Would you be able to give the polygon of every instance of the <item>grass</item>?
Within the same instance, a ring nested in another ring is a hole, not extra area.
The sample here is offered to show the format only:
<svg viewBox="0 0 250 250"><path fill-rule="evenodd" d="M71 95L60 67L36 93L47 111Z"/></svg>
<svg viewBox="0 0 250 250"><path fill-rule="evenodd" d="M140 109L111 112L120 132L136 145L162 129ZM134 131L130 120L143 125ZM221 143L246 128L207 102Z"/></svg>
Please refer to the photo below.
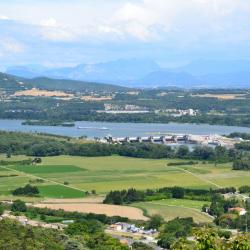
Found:
<svg viewBox="0 0 250 250"><path fill-rule="evenodd" d="M26 173L33 174L43 174L58 173L62 173L77 172L86 170L72 165L29 165L27 166L11 166L10 168Z"/></svg>
<svg viewBox="0 0 250 250"><path fill-rule="evenodd" d="M40 195L44 197L53 198L81 198L85 196L84 192L83 192L66 187L58 185L48 185L46 186L39 186Z"/></svg>
<svg viewBox="0 0 250 250"><path fill-rule="evenodd" d="M71 183L74 183L74 186L87 190L95 189L98 192L103 194L115 189L126 189L132 187L139 189L156 188L179 185L183 186L202 187L209 188L210 186L197 178L172 167L166 167L167 160L161 160L139 159L115 156L109 157L97 157L93 158L83 157L76 157L62 156L58 157L47 157L43 159L44 164L48 164L50 165L63 163L66 164L70 163L81 168L88 170L80 175L73 174L66 179ZM57 179L65 178L65 176L57 175Z"/></svg>
<svg viewBox="0 0 250 250"><path fill-rule="evenodd" d="M174 166L167 166L167 163L174 161L163 159L159 160L131 158L115 156L107 157L95 157L58 156L54 157L46 157L42 158L42 164L34 166L9 166L13 171L0 166L1 176L15 174L18 176L0 178L0 200L5 198L14 199L20 198L11 196L11 191L39 178L43 178L44 183L32 182L39 188L41 196L49 198L77 198L84 197L84 192L72 188L77 188L88 191L95 190L99 195L104 195L111 190L118 190L127 189L133 187L137 189L144 190L150 188L152 189L171 186L179 186L193 188L204 188L208 189L215 186L205 181L210 181L222 187L248 185L250 181L250 171L232 171L232 163L214 165L210 163L200 163L190 166L185 165L176 167ZM167 199L165 200L136 203L133 206L143 209L148 215L161 214L166 221L178 217L193 217L196 222L211 222L211 218L200 212L202 205L207 202L200 201ZM27 157L21 156L12 156L11 160L27 159ZM26 197L25 200L32 202L42 198L30 198ZM58 185L52 181L62 184L68 182L68 186ZM192 174L185 172L182 170L189 170ZM0 155L0 160L5 158ZM181 161L179 160L173 160L176 162ZM20 172L13 172L17 170Z"/></svg>
<svg viewBox="0 0 250 250"><path fill-rule="evenodd" d="M94 190L103 195L111 190L134 188L142 190L149 188L153 189L170 186L179 186L193 188L206 188L215 187L211 184L203 180L211 181L223 187L232 186L238 187L242 185L247 185L250 181L250 171L232 171L231 163L214 165L209 163L199 163L194 166L178 166L178 168L171 166L166 166L166 163L173 162L173 159L169 160L163 159L159 160L131 158L115 156L107 157L88 157L66 156L57 156L55 157L46 157L42 158L42 164L35 166L7 166L9 167L35 176L24 176L20 173L18 177L5 177L1 178L0 189L0 194L7 193L10 189L27 184L30 179L36 179L40 177L46 179L47 183L36 185L52 185L48 181L53 181L61 183L69 182L69 186L88 191ZM5 170L0 167L1 171L1 175L6 175L13 174L13 172ZM12 156L11 160L26 159L22 156ZM196 175L195 176L181 170L185 169ZM174 160L176 163L181 160Z"/></svg>
<svg viewBox="0 0 250 250"><path fill-rule="evenodd" d="M193 200L183 199L164 199L166 200L154 201L151 203L156 203L160 205L174 206L183 207L191 208L201 210L202 206L206 203L208 203L209 202Z"/></svg>
<svg viewBox="0 0 250 250"><path fill-rule="evenodd" d="M206 202L200 201L186 200L182 199L178 200L172 199L169 199L165 200L149 202L146 202L134 203L133 206L143 209L149 216L151 216L155 214L160 214L166 221L171 220L177 217L193 217L194 221L198 223L201 223L212 222L212 218L206 215L201 212L201 209L202 205Z"/></svg>

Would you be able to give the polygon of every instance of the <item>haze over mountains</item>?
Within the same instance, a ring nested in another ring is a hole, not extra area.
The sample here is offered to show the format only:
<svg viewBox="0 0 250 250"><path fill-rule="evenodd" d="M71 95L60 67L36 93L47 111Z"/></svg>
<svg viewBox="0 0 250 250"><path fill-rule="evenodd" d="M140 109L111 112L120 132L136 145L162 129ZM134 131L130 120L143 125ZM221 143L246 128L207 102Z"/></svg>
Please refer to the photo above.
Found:
<svg viewBox="0 0 250 250"><path fill-rule="evenodd" d="M202 87L207 88L211 87L220 88L246 88L250 87L250 61L244 60L221 61L217 60L198 60L181 67L171 68L164 68L162 67L154 61L149 59L122 59L114 61L110 61L102 63L90 64L81 64L74 67L57 68L53 69L44 67L39 65L15 66L7 68L6 73L27 78L42 77L46 77L58 79L66 79L117 84L132 87L142 87L146 88L159 87L165 87L174 86L184 88L189 88Z"/></svg>

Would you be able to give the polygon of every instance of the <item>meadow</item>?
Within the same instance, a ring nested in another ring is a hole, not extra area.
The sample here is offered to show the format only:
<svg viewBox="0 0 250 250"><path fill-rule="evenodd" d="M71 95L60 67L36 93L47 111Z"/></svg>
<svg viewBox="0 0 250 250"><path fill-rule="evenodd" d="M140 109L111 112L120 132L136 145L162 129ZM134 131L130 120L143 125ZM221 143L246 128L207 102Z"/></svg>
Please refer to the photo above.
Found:
<svg viewBox="0 0 250 250"><path fill-rule="evenodd" d="M55 185L55 183L64 184L66 181L68 187L90 192L94 189L98 194L103 195L111 190L116 190L127 189L132 187L143 190L170 186L179 186L195 188L216 188L216 185L221 187L232 186L238 187L249 184L250 178L250 172L242 171L235 171L231 169L231 163L225 164L200 163L196 165L188 166L167 166L167 163L181 161L179 160L167 160L163 159L159 160L141 159L116 156L106 157L91 157L58 156L54 157L46 157L42 158L42 164L38 165L24 166L14 166L0 167L0 177L14 174L18 176L1 178L0 189L0 193L5 193L9 190L26 184L30 181L35 181L41 177L44 181L43 183L36 183L36 185ZM19 156L14 156L10 159L15 160L25 159L25 157ZM1 155L0 160L5 157Z"/></svg>
<svg viewBox="0 0 250 250"><path fill-rule="evenodd" d="M158 188L172 186L178 186L194 188L213 188L233 186L237 187L249 184L250 180L250 172L244 171L233 171L231 163L223 164L206 163L202 162L195 165L168 166L168 162L178 162L182 160L165 160L167 159L156 160L132 158L116 156L106 157L89 157L58 156L54 157L44 157L41 164L28 166L0 166L0 199L4 199L8 198L12 199L16 198L11 195L11 191L28 183L39 187L41 198L26 198L26 200L34 201L44 198L83 198L87 190L90 194L94 190L99 196L103 196L111 190L118 190L127 189L132 187L141 190ZM145 210L148 215L159 213L167 220L179 216L183 217L192 216L198 222L204 222L211 221L211 218L201 213L200 209L205 202L169 199L171 200L156 201L137 203L132 205ZM16 160L27 159L27 157L21 156L12 156L11 160ZM5 156L0 156L0 160L4 159L6 160Z"/></svg>
<svg viewBox="0 0 250 250"><path fill-rule="evenodd" d="M185 218L186 217L192 217L196 223L201 223L212 222L212 218L205 214L201 212L202 205L206 202L200 201L186 200L182 199L178 200L172 199L168 199L164 200L147 202L134 203L133 205L134 207L143 209L145 211L145 215L151 216L156 214L160 214L166 221L171 220L177 217Z"/></svg>

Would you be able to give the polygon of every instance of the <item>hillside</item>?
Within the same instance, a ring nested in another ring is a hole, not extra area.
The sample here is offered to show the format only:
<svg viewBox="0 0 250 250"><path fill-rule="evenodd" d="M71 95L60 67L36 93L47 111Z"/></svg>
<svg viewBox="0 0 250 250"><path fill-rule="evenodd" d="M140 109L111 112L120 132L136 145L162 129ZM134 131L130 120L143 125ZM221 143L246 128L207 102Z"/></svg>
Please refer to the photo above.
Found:
<svg viewBox="0 0 250 250"><path fill-rule="evenodd" d="M31 79L23 78L3 73L0 73L0 90L10 93L20 90L35 88L50 90L55 90L73 92L120 92L125 91L129 88L110 84L104 84L92 82L80 81L69 80L57 79L52 79L44 77L35 78Z"/></svg>
<svg viewBox="0 0 250 250"><path fill-rule="evenodd" d="M80 91L81 92L117 92L126 91L128 88L116 85L91 82L79 81L63 79L52 79L44 77L40 77L38 78L30 79L26 79L26 82L33 86L33 87L38 88L52 90L71 91L76 92Z"/></svg>
<svg viewBox="0 0 250 250"><path fill-rule="evenodd" d="M151 72L160 70L161 69L159 65L153 61L148 59L122 59L118 60L98 63L94 64L80 64L74 67L68 67L51 69L38 65L16 66L10 67L7 69L7 73L24 77L29 78L39 77L43 76L56 79L62 79L81 80L93 82L105 83L121 83L131 81L135 81L143 77Z"/></svg>
<svg viewBox="0 0 250 250"><path fill-rule="evenodd" d="M20 78L10 75L3 73L0 72L0 91L4 91L10 93L10 92L14 92L18 90L24 89L24 85ZM26 87L28 87L27 85Z"/></svg>

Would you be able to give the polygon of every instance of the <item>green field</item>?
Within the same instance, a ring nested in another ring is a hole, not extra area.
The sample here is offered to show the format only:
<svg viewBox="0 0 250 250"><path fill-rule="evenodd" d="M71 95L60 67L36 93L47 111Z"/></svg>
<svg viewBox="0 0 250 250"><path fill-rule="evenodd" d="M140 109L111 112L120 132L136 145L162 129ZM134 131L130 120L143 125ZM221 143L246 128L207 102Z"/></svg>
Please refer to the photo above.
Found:
<svg viewBox="0 0 250 250"><path fill-rule="evenodd" d="M173 199L168 199L164 200L147 202L134 203L133 206L143 209L149 216L151 216L155 214L160 214L167 221L173 219L177 217L193 217L194 221L198 223L208 222L212 222L212 218L201 212L201 209L205 202L201 201L187 200L181 199L177 200Z"/></svg>
<svg viewBox="0 0 250 250"><path fill-rule="evenodd" d="M216 185L223 187L233 186L237 187L250 184L250 171L233 171L231 164L218 164L216 167L214 164L202 163L190 166L167 166L167 163L181 161L179 160L156 160L132 158L115 156L109 157L84 157L62 156L46 157L42 158L42 164L29 166L0 166L0 199L16 199L17 197L11 196L11 192L18 187L23 186L30 183L39 187L41 198L20 197L25 200L33 202L43 198L77 198L84 197L85 191L96 190L97 194L104 195L111 190L126 189L133 187L141 190L158 188L172 186L178 186L196 188L216 188ZM135 203L133 206L143 209L148 215L161 214L166 221L177 217L193 217L196 222L212 222L210 217L200 212L202 205L207 202L200 201L167 199L158 201ZM11 160L22 160L28 158L23 156L12 156ZM0 155L0 159L7 159ZM67 186L63 184L67 182Z"/></svg>
<svg viewBox="0 0 250 250"><path fill-rule="evenodd" d="M233 186L238 187L242 185L246 185L250 183L250 171L235 171L231 170L231 164L218 164L216 167L214 164L202 163L190 166L167 166L167 163L181 161L179 160L167 160L163 159L159 160L141 159L115 156L109 157L83 157L61 156L55 157L43 157L41 165L27 166L7 166L10 170L5 169L0 167L1 175L19 174L15 177L6 177L0 178L0 194L7 194L16 187L22 186L26 184L31 180L42 178L46 181L43 184L37 183L38 186L46 186L50 185L61 184L68 181L70 187L86 191L96 190L98 194L105 194L111 190L120 189L127 189L132 187L143 190L150 188L157 188L171 186L179 186L197 188L215 188L215 184L221 186ZM14 160L25 159L25 157L19 156L15 156L10 159ZM183 171L183 169L190 171L190 173Z"/></svg>
<svg viewBox="0 0 250 250"><path fill-rule="evenodd" d="M44 197L53 198L81 198L85 196L85 193L80 191L76 190L66 187L58 185L48 185L46 186L41 186L39 187L40 195Z"/></svg>
<svg viewBox="0 0 250 250"><path fill-rule="evenodd" d="M60 173L67 173L74 172L85 171L85 169L81 168L71 165L31 165L27 166L12 166L9 168L26 173L33 174L43 174Z"/></svg>

